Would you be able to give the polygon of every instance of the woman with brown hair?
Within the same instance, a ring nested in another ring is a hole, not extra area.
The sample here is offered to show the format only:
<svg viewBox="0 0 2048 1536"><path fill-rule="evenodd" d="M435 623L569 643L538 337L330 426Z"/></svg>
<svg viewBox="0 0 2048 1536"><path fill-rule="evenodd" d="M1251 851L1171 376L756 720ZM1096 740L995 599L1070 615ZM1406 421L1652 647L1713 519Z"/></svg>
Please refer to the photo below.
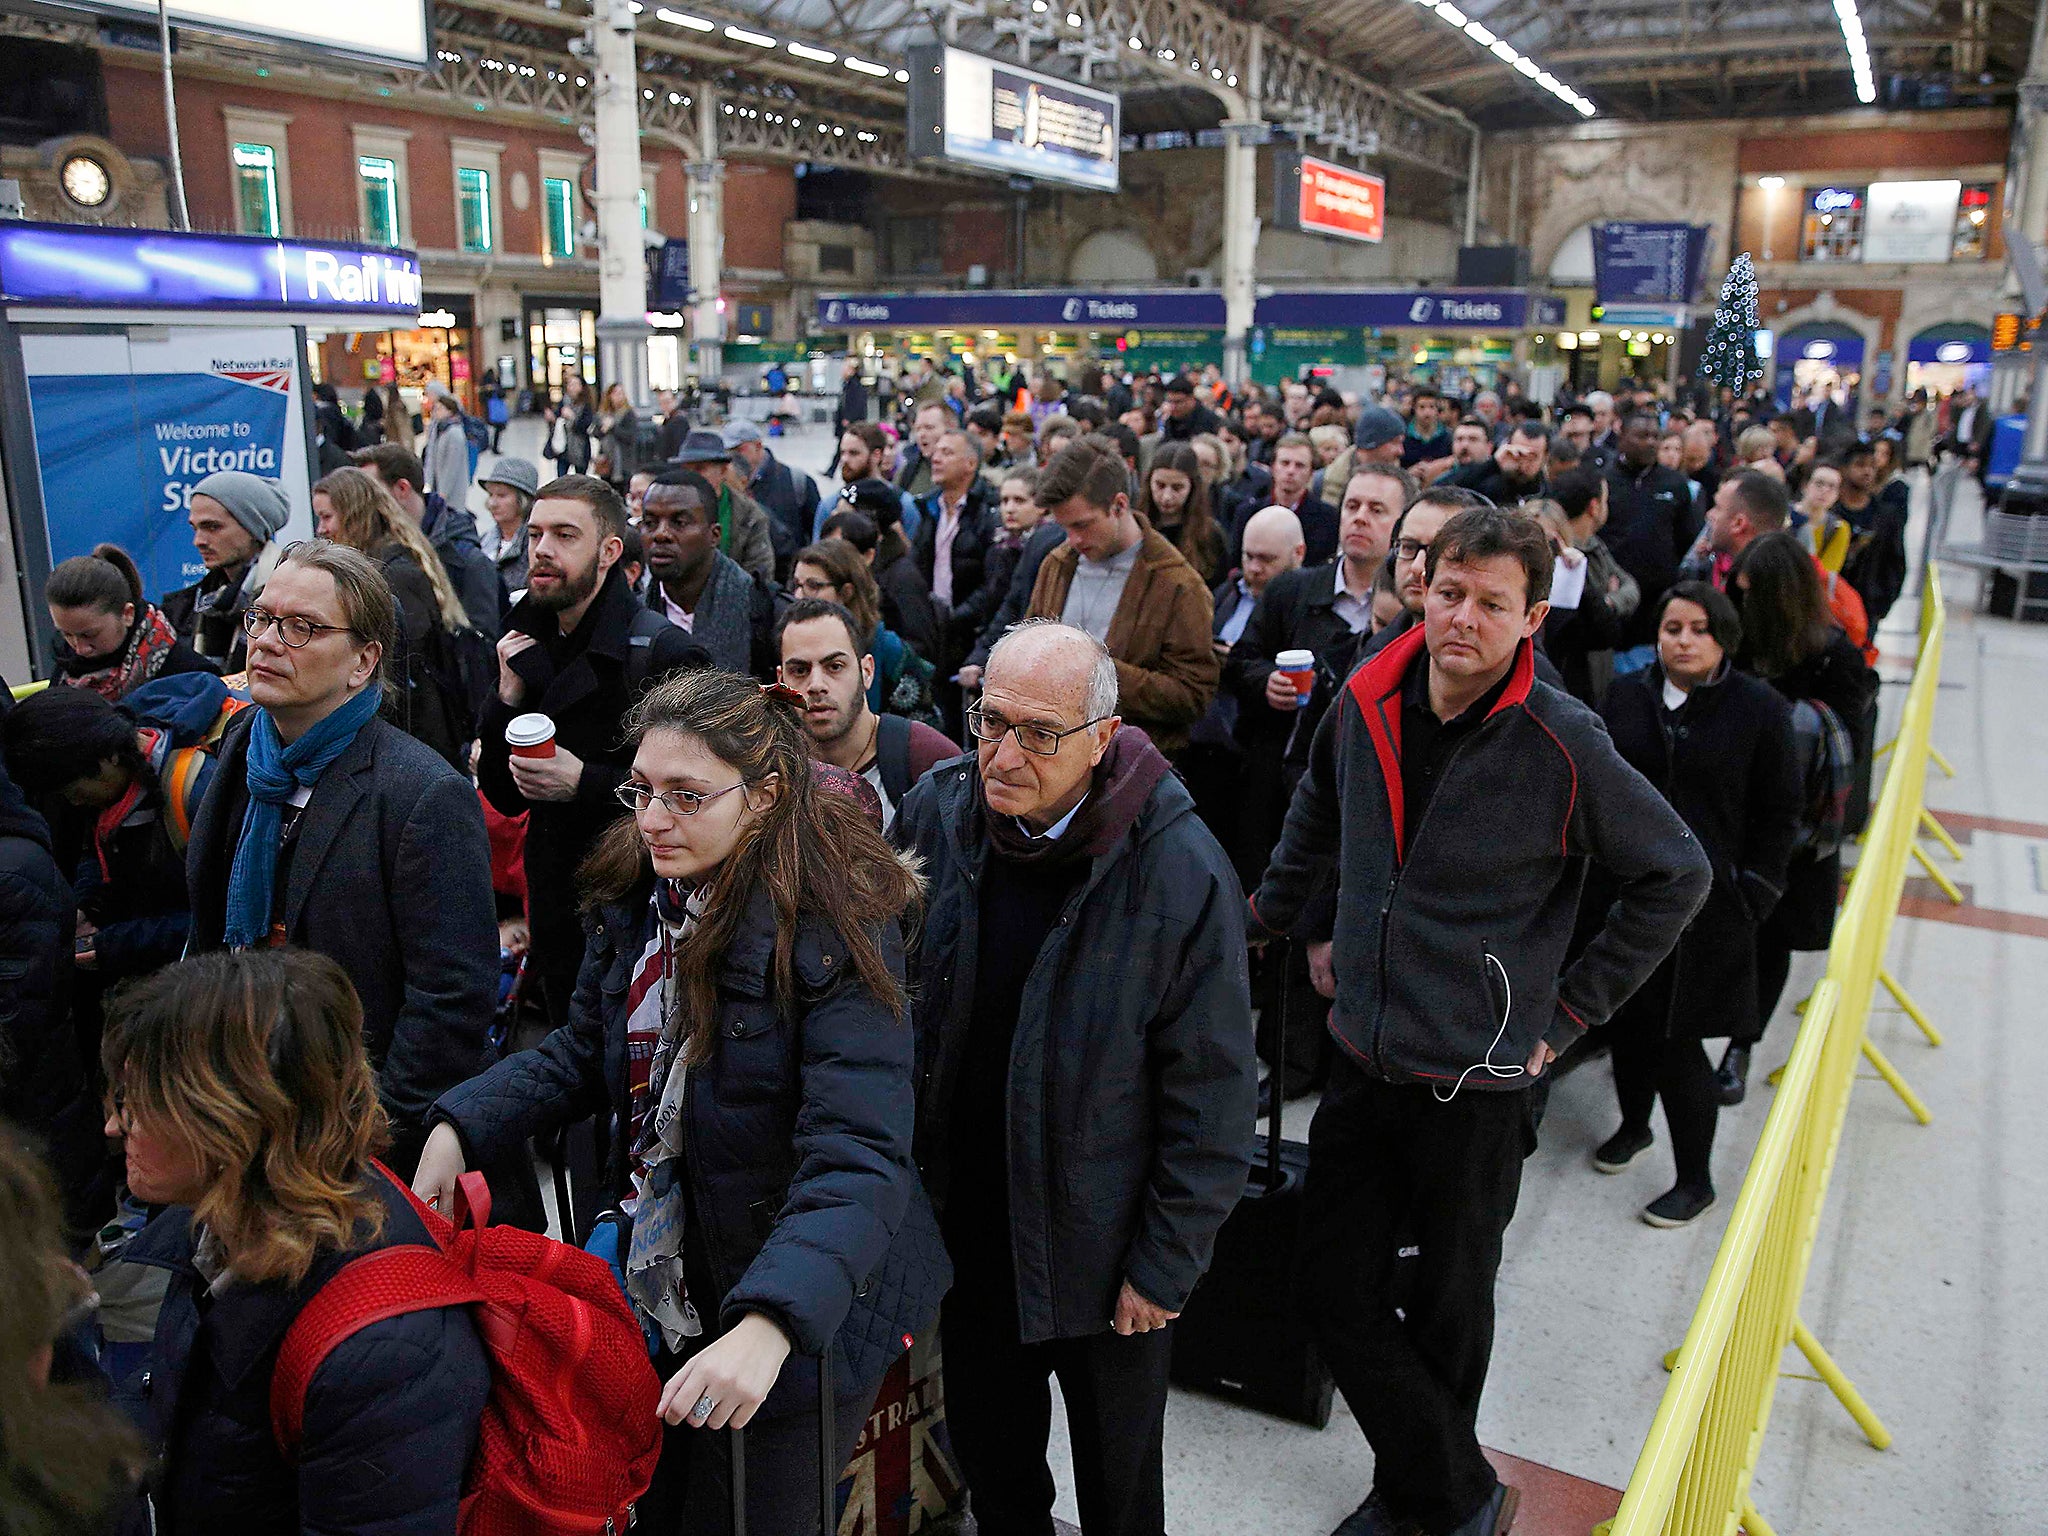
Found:
<svg viewBox="0 0 2048 1536"><path fill-rule="evenodd" d="M57 682L91 689L115 703L136 687L156 677L218 669L178 636L167 618L146 597L141 576L131 557L116 544L102 543L89 554L66 559L53 569L43 591L57 639L55 669Z"/></svg>
<svg viewBox="0 0 2048 1536"><path fill-rule="evenodd" d="M68 1337L97 1303L89 1277L63 1254L58 1195L43 1167L8 1125L0 1122L0 1295L7 1299L0 1311L0 1531L10 1536L85 1536L114 1529L141 1476L144 1459L138 1438L87 1384L64 1381Z"/></svg>
<svg viewBox="0 0 2048 1536"><path fill-rule="evenodd" d="M387 658L387 670L404 681L392 702L403 728L466 772L463 750L474 734L468 700L454 695L453 636L473 628L442 562L423 531L378 481L361 469L350 467L335 470L313 486L312 501L319 537L361 552L379 564L399 605L403 655Z"/></svg>
<svg viewBox="0 0 2048 1536"><path fill-rule="evenodd" d="M157 1321L149 1370L128 1388L130 1409L162 1458L151 1492L155 1529L167 1536L230 1530L245 1536L295 1536L304 1529L385 1536L442 1536L452 1531L492 1374L466 1308L423 1309L369 1324L336 1345L307 1386L298 1455L288 1460L272 1436L271 1379L282 1343L298 1315L353 1257L398 1244L433 1245L404 1192L373 1158L388 1136L362 1037L363 1013L346 975L332 960L306 951L254 949L203 955L162 971L124 992L111 1009L102 1048L110 1105L105 1134L122 1139L129 1191L140 1202L167 1207L124 1251L124 1260L169 1270L169 1287Z"/></svg>
<svg viewBox="0 0 2048 1536"><path fill-rule="evenodd" d="M1196 451L1186 443L1161 443L1154 452L1146 473L1138 510L1190 562L1208 588L1220 581L1228 563L1228 547L1211 509L1211 489Z"/></svg>
<svg viewBox="0 0 2048 1536"><path fill-rule="evenodd" d="M882 622L880 592L861 552L844 538L831 538L800 550L793 560L790 587L797 598L819 598L840 603L851 614L875 661L875 673L866 690L868 707L875 715L892 712L931 722L934 713L931 700L932 666L914 653L900 635Z"/></svg>
<svg viewBox="0 0 2048 1536"><path fill-rule="evenodd" d="M1852 806L1868 806L1879 680L1859 649L1833 618L1819 568L1796 534L1780 530L1755 539L1738 555L1729 579L1729 594L1740 612L1742 641L1735 665L1769 683L1792 705L1805 755L1800 765L1803 784L1827 776L1814 751L1829 739L1845 740L1853 761ZM1731 1105L1743 1101L1751 1049L1761 1038L1787 983L1792 952L1828 948L1841 887L1840 847L1815 845L1807 828L1789 863L1783 897L1757 931L1756 942L1757 997L1755 1018L1738 1020L1715 1077L1720 1102Z"/></svg>
<svg viewBox="0 0 2048 1536"><path fill-rule="evenodd" d="M638 1508L648 1530L723 1533L730 1514L730 1437L704 1432L745 1425L750 1528L792 1536L816 1529L818 1355L832 1351L839 1465L849 1456L880 1382L906 1336L932 1323L950 1271L911 1156L913 1040L904 1010L902 927L919 905L919 879L891 850L855 800L822 782L791 695L725 672L695 672L659 685L633 711L634 761L618 798L633 812L604 835L582 872L592 927L568 1025L440 1099L414 1188L444 1201L463 1170L591 1113L617 1121L606 1191L631 1229L619 1242L626 1288L668 1383L661 1410L671 1426L653 1486Z"/></svg>
<svg viewBox="0 0 2048 1536"><path fill-rule="evenodd" d="M638 467L638 419L623 383L615 381L606 388L594 420L592 435L597 444L591 471L623 491Z"/></svg>

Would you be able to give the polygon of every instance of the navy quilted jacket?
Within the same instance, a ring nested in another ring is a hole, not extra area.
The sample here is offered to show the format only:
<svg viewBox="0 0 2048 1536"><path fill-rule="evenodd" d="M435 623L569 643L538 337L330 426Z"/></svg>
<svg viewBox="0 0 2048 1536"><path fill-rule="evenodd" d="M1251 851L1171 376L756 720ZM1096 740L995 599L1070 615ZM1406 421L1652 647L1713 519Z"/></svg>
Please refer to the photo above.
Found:
<svg viewBox="0 0 2048 1536"><path fill-rule="evenodd" d="M811 919L801 920L794 947L800 996L785 1010L774 995L774 912L764 890L722 963L715 1046L708 1060L690 1069L684 1110L692 1222L716 1295L698 1310L728 1328L750 1311L776 1320L801 1355L816 1355L836 1340L842 1387L872 1389L903 1346L903 1337L932 1323L951 1269L911 1157L913 1040L910 1027L850 977L846 949L835 933ZM433 1113L459 1130L472 1166L509 1154L524 1138L607 1109L626 1124L626 997L634 965L650 936L652 916L644 897L605 909L588 942L567 1025L442 1097ZM893 923L882 936L891 968L901 973L901 943ZM627 1189L622 1152L609 1172L615 1196Z"/></svg>

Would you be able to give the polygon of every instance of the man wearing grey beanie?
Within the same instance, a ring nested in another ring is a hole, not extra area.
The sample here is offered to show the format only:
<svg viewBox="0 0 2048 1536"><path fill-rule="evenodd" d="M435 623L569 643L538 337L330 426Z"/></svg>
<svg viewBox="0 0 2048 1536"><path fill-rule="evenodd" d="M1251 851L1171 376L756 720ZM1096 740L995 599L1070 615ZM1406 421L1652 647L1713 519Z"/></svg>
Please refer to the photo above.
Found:
<svg viewBox="0 0 2048 1536"><path fill-rule="evenodd" d="M207 570L196 584L165 593L159 605L178 635L230 673L241 671L247 655L241 617L264 586L282 551L274 539L289 519L290 503L280 481L237 470L213 472L193 485L188 495L188 519L196 549Z"/></svg>

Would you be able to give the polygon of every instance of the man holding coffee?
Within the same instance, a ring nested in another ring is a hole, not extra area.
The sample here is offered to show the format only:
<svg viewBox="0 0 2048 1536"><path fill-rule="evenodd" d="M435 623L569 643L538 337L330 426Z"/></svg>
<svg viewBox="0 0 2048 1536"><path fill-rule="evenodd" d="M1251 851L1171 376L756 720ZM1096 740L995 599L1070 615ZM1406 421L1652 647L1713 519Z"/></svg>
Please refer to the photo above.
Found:
<svg viewBox="0 0 2048 1536"><path fill-rule="evenodd" d="M565 476L540 488L528 519L529 565L526 595L510 612L498 647L498 691L483 712L478 782L487 800L507 817L529 812L526 851L531 947L529 963L553 1025L565 1023L583 946L574 872L601 831L618 815L612 793L627 775L631 758L623 749L625 715L640 693L674 669L709 665L709 656L681 630L636 600L619 566L625 527L625 505L613 487L593 476Z"/></svg>

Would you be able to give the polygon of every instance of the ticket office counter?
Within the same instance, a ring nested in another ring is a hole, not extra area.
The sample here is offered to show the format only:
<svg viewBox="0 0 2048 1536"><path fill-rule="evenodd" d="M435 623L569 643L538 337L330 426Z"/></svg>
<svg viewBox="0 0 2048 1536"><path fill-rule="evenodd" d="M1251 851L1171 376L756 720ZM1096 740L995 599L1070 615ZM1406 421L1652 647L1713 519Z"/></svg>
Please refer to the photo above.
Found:
<svg viewBox="0 0 2048 1536"><path fill-rule="evenodd" d="M0 223L0 494L4 494L8 537L0 543L0 675L15 684L49 676L54 642L41 594L53 565L106 540L134 556L151 599L201 576L186 517L192 485L219 469L238 469L282 480L292 508L281 541L312 536L311 466L316 462L307 331L378 331L416 326L421 298L417 257L401 250L128 229Z"/></svg>

